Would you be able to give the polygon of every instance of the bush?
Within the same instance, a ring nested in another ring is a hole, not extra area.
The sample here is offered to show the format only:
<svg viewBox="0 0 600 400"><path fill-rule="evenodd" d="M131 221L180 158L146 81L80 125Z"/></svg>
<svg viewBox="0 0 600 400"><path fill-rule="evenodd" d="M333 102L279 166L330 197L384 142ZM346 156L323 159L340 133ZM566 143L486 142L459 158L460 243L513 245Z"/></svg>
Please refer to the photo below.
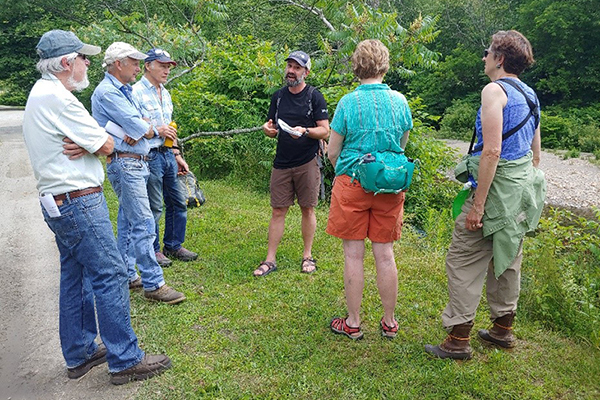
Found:
<svg viewBox="0 0 600 400"><path fill-rule="evenodd" d="M578 147L582 152L586 152L593 153L596 151L600 150L600 128L598 125L590 124L586 124L581 126L578 130L578 141L579 145Z"/></svg>
<svg viewBox="0 0 600 400"><path fill-rule="evenodd" d="M574 147L577 143L574 134L574 126L577 124L571 119L560 116L548 114L542 111L541 121L540 126L542 147L547 148L560 148L565 149Z"/></svg>
<svg viewBox="0 0 600 400"><path fill-rule="evenodd" d="M471 139L477 113L478 103L471 98L470 98L453 101L451 106L446 110L440 125L438 136L444 138L463 140L469 141Z"/></svg>
<svg viewBox="0 0 600 400"><path fill-rule="evenodd" d="M595 347L600 348L600 267L600 210L596 210L595 220L576 216L569 211L553 209L548 217L542 218L537 236L529 240L525 250L524 264L523 287L520 303L520 309L527 313L529 317L536 319L551 328L579 336L592 342Z"/></svg>

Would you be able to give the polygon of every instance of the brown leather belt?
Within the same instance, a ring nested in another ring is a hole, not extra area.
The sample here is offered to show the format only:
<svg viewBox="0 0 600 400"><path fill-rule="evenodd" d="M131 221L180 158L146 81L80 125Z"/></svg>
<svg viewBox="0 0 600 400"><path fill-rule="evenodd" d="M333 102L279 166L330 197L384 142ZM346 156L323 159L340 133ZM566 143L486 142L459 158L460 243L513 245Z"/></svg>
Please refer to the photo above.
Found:
<svg viewBox="0 0 600 400"><path fill-rule="evenodd" d="M95 193L102 192L103 190L102 186L98 186L70 192L63 194L55 195L54 197L55 201L63 201L67 199L67 194L70 199L76 198Z"/></svg>
<svg viewBox="0 0 600 400"><path fill-rule="evenodd" d="M117 152L111 154L107 156L107 163L111 162L113 158L133 158L139 160L147 161L148 157L146 156L134 153Z"/></svg>

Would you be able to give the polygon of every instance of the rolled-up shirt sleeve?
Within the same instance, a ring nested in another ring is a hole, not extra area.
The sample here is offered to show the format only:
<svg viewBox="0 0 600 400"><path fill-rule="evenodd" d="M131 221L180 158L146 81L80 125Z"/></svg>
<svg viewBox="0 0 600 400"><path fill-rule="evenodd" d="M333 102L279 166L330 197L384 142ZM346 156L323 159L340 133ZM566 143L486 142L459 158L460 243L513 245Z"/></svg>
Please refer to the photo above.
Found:
<svg viewBox="0 0 600 400"><path fill-rule="evenodd" d="M98 99L102 108L103 108L105 115L109 115L112 121L123 128L129 137L137 140L143 137L148 131L150 127L149 123L143 120L137 109L125 96L116 90L111 90L106 92Z"/></svg>

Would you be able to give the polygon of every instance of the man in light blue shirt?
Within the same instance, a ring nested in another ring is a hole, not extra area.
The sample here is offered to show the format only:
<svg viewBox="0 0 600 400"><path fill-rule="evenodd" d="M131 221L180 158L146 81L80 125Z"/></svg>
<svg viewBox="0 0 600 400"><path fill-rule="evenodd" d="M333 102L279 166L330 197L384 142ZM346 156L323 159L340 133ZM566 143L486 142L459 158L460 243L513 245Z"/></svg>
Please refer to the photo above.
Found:
<svg viewBox="0 0 600 400"><path fill-rule="evenodd" d="M132 98L132 89L130 85L140 71L139 62L147 57L127 43L115 42L106 49L103 66L107 68L104 79L96 88L92 96L92 114L100 126L105 127L109 121L121 127L126 133L123 138L115 138L115 152L107 157L107 175L119 200L119 207L117 224L118 232L117 238L119 250L128 269L130 290L143 286L146 298L171 304L175 304L185 300L185 295L166 285L163 276L163 272L156 259L153 247L155 236L155 222L150 208L146 186L149 174L147 158L150 147L148 141L156 132L152 125L143 119ZM135 269L137 263L141 277L137 273Z"/></svg>
<svg viewBox="0 0 600 400"><path fill-rule="evenodd" d="M175 258L184 261L191 261L196 259L198 255L181 246L185 239L187 216L186 195L179 185L178 174L185 174L189 171L189 167L183 158L179 149L171 147L177 140L177 129L169 124L172 120L173 106L169 92L164 86L170 73L171 68L176 66L176 62L171 59L169 53L161 49L153 48L146 53L144 76L133 87L133 98L143 117L151 122L158 134L149 139L150 150L148 162L150 173L147 185L150 206L155 219L156 231L156 237L154 241L154 250L157 261L163 267L170 265L171 261L168 257ZM164 236L163 240L164 246L163 252L160 251L159 232L158 228L163 206L163 197L166 208Z"/></svg>

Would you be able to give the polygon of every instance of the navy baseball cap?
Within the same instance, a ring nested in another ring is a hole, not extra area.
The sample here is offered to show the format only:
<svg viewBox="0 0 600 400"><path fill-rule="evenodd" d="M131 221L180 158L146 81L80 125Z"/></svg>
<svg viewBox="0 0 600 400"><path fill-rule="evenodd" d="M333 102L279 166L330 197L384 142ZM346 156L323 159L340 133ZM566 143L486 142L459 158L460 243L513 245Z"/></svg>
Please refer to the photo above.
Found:
<svg viewBox="0 0 600 400"><path fill-rule="evenodd" d="M285 61L292 60L296 61L299 65L306 68L310 70L311 66L311 62L310 58L308 54L302 51L293 51L285 60Z"/></svg>
<svg viewBox="0 0 600 400"><path fill-rule="evenodd" d="M147 57L144 61L146 63L153 61L157 61L161 63L169 63L176 67L177 63L170 58L170 54L166 51L162 49L158 48L153 48L146 53Z"/></svg>
<svg viewBox="0 0 600 400"><path fill-rule="evenodd" d="M52 30L45 33L40 39L36 47L36 50L39 56L43 59L53 58L76 52L82 54L90 56L99 54L101 50L100 47L87 44L84 44L73 32L61 30Z"/></svg>

